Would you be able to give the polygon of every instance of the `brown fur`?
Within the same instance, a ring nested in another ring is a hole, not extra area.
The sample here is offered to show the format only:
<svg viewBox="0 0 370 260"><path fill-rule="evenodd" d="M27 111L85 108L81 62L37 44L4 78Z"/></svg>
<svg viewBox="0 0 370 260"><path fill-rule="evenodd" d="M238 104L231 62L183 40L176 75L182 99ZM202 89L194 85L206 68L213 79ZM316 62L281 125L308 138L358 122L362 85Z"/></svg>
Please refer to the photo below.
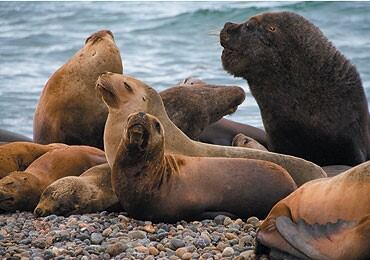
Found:
<svg viewBox="0 0 370 260"><path fill-rule="evenodd" d="M316 230L313 235L316 239L307 239L306 243L328 259L368 259L370 256L370 248L369 250L370 238L369 234L370 228L370 200L369 196L370 184L370 162L366 162L341 174L334 177L315 180L307 183L285 198L275 205L261 226L257 236L259 242L270 248L274 248L289 254L294 255L298 252L302 254L304 248L294 247L288 243L280 233L286 230L278 230L276 224L278 218L284 216L288 218L296 225L300 222L304 221L303 229L308 225L309 229ZM301 231L299 235L306 236ZM309 258L313 256L308 255L304 255ZM338 225L342 226L340 229ZM336 223L337 227L333 224Z"/></svg>
<svg viewBox="0 0 370 260"><path fill-rule="evenodd" d="M20 171L13 172L7 176L0 180L0 208L7 211L24 210L33 210L37 204L42 193L45 188L54 181L66 176L77 176L93 166L107 162L104 152L96 148L85 146L68 146L70 147L61 148L49 151L32 163L24 172Z"/></svg>
<svg viewBox="0 0 370 260"><path fill-rule="evenodd" d="M244 124L237 122L224 118L223 118L218 121L206 127L198 139L202 142L213 144L222 145L228 145L228 146L232 145L232 141L236 134L241 133L254 139L260 143L267 148L267 142L266 135L265 131L259 128L250 125Z"/></svg>
<svg viewBox="0 0 370 260"><path fill-rule="evenodd" d="M369 159L368 105L360 77L356 69L327 39L318 28L301 16L290 12L277 12L258 15L241 24L226 23L219 37L224 49L222 55L222 62L225 69L235 76L242 77L247 80L253 95L258 103L269 142L269 150L276 152L297 156L314 162L320 165L332 165L336 164L355 165Z"/></svg>
<svg viewBox="0 0 370 260"><path fill-rule="evenodd" d="M265 151L267 151L267 149L262 145L252 138L240 133L235 136L232 141L232 146L243 147L255 149Z"/></svg>
<svg viewBox="0 0 370 260"><path fill-rule="evenodd" d="M128 119L112 170L112 181L113 189L129 214L135 218L156 221L173 222L185 219L197 219L210 213L225 212L235 216L244 217L254 216L265 217L268 211L279 199L284 197L295 189L296 185L291 177L282 167L270 162L257 160L228 158L191 157L166 153L164 149L164 130L162 125L156 117L139 112L130 115Z"/></svg>
<svg viewBox="0 0 370 260"><path fill-rule="evenodd" d="M52 214L67 216L73 214L82 214L102 211L115 206L118 206L119 202L117 197L113 191L111 183L111 170L108 164L103 164L91 168L79 176L71 176L62 178L49 185L43 192L40 198L40 200L34 212L35 216L46 216Z"/></svg>
<svg viewBox="0 0 370 260"><path fill-rule="evenodd" d="M74 55L69 61L56 71L48 81L45 86L36 109L34 119L34 141L43 144L57 142L80 145L83 144L103 149L103 136L104 126L107 116L107 109L96 93L95 88L95 82L99 75L106 71L113 71L117 73L122 73L123 67L119 51L114 41L111 31L100 31L95 33L86 40L85 46Z"/></svg>
<svg viewBox="0 0 370 260"><path fill-rule="evenodd" d="M14 171L23 171L35 160L41 156L45 153L51 150L59 148L66 147L66 145L62 144L58 144L42 145L29 142L14 142L12 143L8 143L0 146L0 179L6 176L10 173Z"/></svg>
<svg viewBox="0 0 370 260"><path fill-rule="evenodd" d="M273 162L281 166L287 170L298 185L300 185L309 180L317 178L326 177L325 172L318 166L312 163L299 158L246 148L230 147L211 145L197 142L191 140L178 129L169 119L164 108L160 95L153 89L142 82L130 76L110 73L101 76L97 83L97 87L109 109L109 113L104 134L104 140L105 150L108 162L112 166L122 132L126 125L128 115L131 113L141 111L152 114L160 120L165 130L166 136L166 142L165 146L166 152L194 156L246 158L265 160ZM128 91L126 85L130 87L132 91Z"/></svg>
<svg viewBox="0 0 370 260"><path fill-rule="evenodd" d="M237 108L245 99L245 94L242 88L235 86L214 85L203 83L203 81L192 79L193 80L188 79L179 85L160 92L167 113L172 122L191 139L196 140L207 126L217 121L225 115L235 112Z"/></svg>

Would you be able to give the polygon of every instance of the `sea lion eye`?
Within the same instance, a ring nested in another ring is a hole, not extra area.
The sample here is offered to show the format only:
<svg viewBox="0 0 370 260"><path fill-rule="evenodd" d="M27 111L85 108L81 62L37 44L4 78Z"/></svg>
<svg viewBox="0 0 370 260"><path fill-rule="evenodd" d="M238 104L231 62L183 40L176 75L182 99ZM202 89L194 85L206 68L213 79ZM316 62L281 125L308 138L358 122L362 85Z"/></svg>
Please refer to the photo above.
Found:
<svg viewBox="0 0 370 260"><path fill-rule="evenodd" d="M143 95L142 99L145 103L146 100L146 97L144 96Z"/></svg>
<svg viewBox="0 0 370 260"><path fill-rule="evenodd" d="M133 91L131 87L128 83L124 82L124 84L125 88L131 92Z"/></svg>
<svg viewBox="0 0 370 260"><path fill-rule="evenodd" d="M277 29L273 26L269 26L268 30L272 32L275 32L276 30Z"/></svg>
<svg viewBox="0 0 370 260"><path fill-rule="evenodd" d="M160 132L161 127L159 123L160 122L155 122L155 127L158 132Z"/></svg>

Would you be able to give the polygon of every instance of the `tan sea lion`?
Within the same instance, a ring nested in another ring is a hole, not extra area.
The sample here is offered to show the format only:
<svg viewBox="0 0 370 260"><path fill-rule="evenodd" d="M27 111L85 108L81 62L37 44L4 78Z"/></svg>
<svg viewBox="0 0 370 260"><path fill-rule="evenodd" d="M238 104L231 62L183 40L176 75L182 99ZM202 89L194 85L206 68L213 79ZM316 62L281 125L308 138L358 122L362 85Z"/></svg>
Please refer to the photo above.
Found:
<svg viewBox="0 0 370 260"><path fill-rule="evenodd" d="M113 207L122 209L119 204L118 198L113 191L111 183L111 170L108 164L102 164L89 169L79 176L71 176L62 178L52 183L43 191L38 204L34 211L34 214L39 217L46 216L51 214L67 216L73 214L82 214L96 212L106 210Z"/></svg>
<svg viewBox="0 0 370 260"><path fill-rule="evenodd" d="M6 211L25 210L34 210L44 189L54 181L67 176L77 176L93 166L106 162L105 153L99 149L86 146L68 146L68 147L52 150L46 153L33 162L25 171L15 171L0 180L0 208Z"/></svg>
<svg viewBox="0 0 370 260"><path fill-rule="evenodd" d="M66 147L66 145L62 144L56 144L44 145L28 142L12 142L0 146L0 179L6 176L10 173L14 171L23 171L35 160L47 152L51 150L59 148Z"/></svg>
<svg viewBox="0 0 370 260"><path fill-rule="evenodd" d="M205 128L209 125L217 121L224 116L235 112L237 108L245 99L245 94L242 88L235 86L216 85L204 83L197 79L188 78L185 81L178 85L167 89L159 93L163 101L167 113L172 122L183 132L189 137L194 140L197 140Z"/></svg>
<svg viewBox="0 0 370 260"><path fill-rule="evenodd" d="M334 47L317 27L300 15L289 12L278 12L274 13L265 13L252 17L243 24L226 23L220 34L220 42L224 49L222 55L222 63L225 70L237 77L242 77L247 80L252 94L258 103L269 142L268 147L270 151L301 157L322 166L331 165L348 165L353 166L368 160L370 153L368 107L367 99L362 85L360 76L353 64L347 59Z"/></svg>
<svg viewBox="0 0 370 260"><path fill-rule="evenodd" d="M258 160L231 158L192 157L167 153L164 148L165 142L165 130L159 120L154 116L140 112L129 115L118 150L112 169L112 183L113 189L126 211L133 217L139 219L164 222L174 222L184 219L196 219L222 212L240 217L256 216L260 218L265 217L268 212L277 201L292 192L297 186L287 171L274 163Z"/></svg>
<svg viewBox="0 0 370 260"><path fill-rule="evenodd" d="M97 147L103 149L103 136L104 126L107 116L107 108L96 93L95 88L95 82L99 75L106 71L113 71L117 73L122 73L123 67L119 50L115 43L112 32L106 30L97 32L88 37L83 48L78 51L71 59L53 74L46 84L42 93L34 115L34 142L45 144L57 142L78 145L82 144Z"/></svg>
<svg viewBox="0 0 370 260"><path fill-rule="evenodd" d="M232 146L243 147L255 149L264 151L268 151L265 147L252 138L249 137L241 133L239 133L233 138L232 142Z"/></svg>
<svg viewBox="0 0 370 260"><path fill-rule="evenodd" d="M327 176L325 172L318 166L310 162L295 157L247 148L229 147L211 145L197 142L190 139L184 134L171 122L166 113L160 96L155 90L144 83L130 76L111 73L105 73L98 78L97 87L109 109L109 113L106 124L104 135L104 140L105 150L108 162L112 166L121 136L127 122L127 118L130 113L141 111L152 114L160 120L165 130L166 136L165 141L166 152L180 154L191 156L226 157L257 159L269 161L276 163L286 169L291 175L298 186L310 180Z"/></svg>
<svg viewBox="0 0 370 260"><path fill-rule="evenodd" d="M276 259L291 259L295 257L302 259L370 259L370 198L369 194L370 188L370 162L366 162L334 177L315 180L307 183L275 205L261 226L257 234L258 242L271 249L271 255ZM266 248L259 246L258 253L262 253Z"/></svg>

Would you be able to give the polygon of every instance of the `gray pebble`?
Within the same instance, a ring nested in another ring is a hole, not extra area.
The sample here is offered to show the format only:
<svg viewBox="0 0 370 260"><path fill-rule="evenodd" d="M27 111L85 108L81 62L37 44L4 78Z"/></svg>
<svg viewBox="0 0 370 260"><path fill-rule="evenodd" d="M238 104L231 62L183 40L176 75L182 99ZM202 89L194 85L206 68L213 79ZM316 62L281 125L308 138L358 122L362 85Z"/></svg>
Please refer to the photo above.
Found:
<svg viewBox="0 0 370 260"><path fill-rule="evenodd" d="M101 235L103 234L97 233L93 233L91 236L91 242L94 244L100 244L104 239L105 238Z"/></svg>

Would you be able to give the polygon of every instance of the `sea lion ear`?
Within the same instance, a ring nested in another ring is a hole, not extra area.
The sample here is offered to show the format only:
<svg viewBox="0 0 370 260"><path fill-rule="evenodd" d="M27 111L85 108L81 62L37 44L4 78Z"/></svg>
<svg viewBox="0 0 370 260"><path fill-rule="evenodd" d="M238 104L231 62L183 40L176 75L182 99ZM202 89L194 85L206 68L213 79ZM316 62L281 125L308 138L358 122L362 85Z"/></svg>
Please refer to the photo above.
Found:
<svg viewBox="0 0 370 260"><path fill-rule="evenodd" d="M108 107L115 108L119 108L119 98L116 93L112 86L106 85L102 86L104 85L97 84L96 86L98 91L99 92L103 100L106 104Z"/></svg>

